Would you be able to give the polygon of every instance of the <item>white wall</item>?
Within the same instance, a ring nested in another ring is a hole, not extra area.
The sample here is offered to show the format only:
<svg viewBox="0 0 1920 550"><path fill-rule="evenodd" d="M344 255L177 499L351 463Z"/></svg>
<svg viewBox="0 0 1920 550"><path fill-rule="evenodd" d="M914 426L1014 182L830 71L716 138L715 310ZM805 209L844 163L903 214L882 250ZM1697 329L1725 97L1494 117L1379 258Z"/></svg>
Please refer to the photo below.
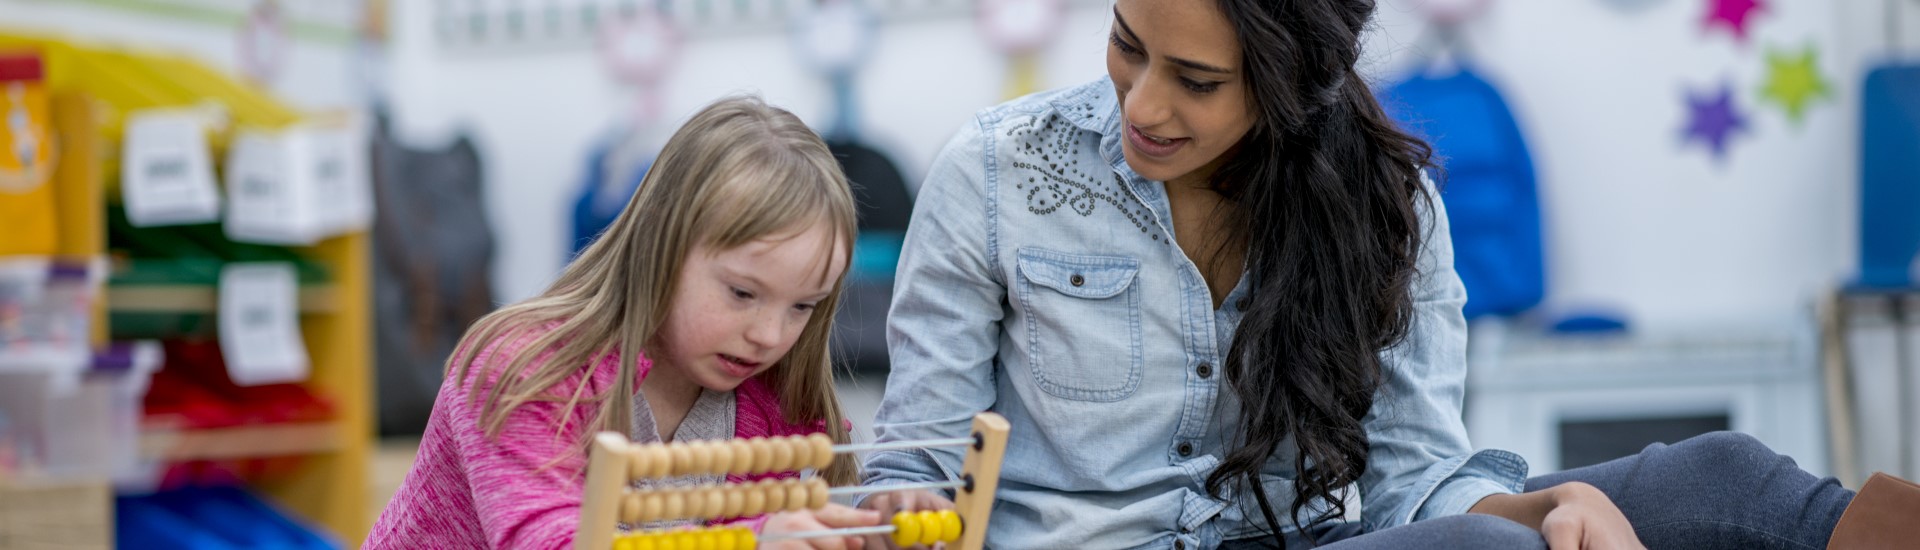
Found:
<svg viewBox="0 0 1920 550"><path fill-rule="evenodd" d="M520 53L448 51L431 35L433 7L427 2L396 2L396 35L389 61L396 120L400 133L438 140L464 127L478 134L487 154L491 205L500 249L496 281L500 299L515 300L536 293L553 277L567 253L567 219L589 147L631 116L634 93L605 74L591 49L577 47ZM984 46L969 18L940 18L882 26L876 38L877 46L857 80L863 137L891 153L907 178L917 185L931 157L972 112L1000 101L1004 70L1002 58ZM798 64L785 31L710 38L690 36L674 73L663 87L664 114L672 126L724 93L755 92L820 128L829 123L831 97L825 84ZM1044 58L1046 87L1094 79L1104 73L1105 19L1099 9L1079 9Z"/></svg>
<svg viewBox="0 0 1920 550"><path fill-rule="evenodd" d="M1789 324L1813 294L1851 273L1855 255L1854 223L1858 90L1865 60L1877 57L1885 29L1879 1L1777 0L1751 26L1752 41L1739 45L1723 33L1702 33L1703 2L1662 0L1630 15L1593 0L1500 2L1468 31L1480 67L1502 85L1530 140L1541 182L1548 236L1551 305L1602 303L1624 308L1638 324L1649 328ZM391 88L402 133L439 140L462 128L477 132L488 153L490 197L501 245L496 285L503 300L523 298L540 289L562 262L567 207L588 146L628 112L628 92L604 76L590 50L579 48L530 53L465 54L440 50L431 34L430 2L396 2ZM972 111L997 102L1004 68L963 17L886 25L860 85L865 134L894 153L911 180L919 180L930 157ZM783 33L693 39L666 93L667 114L677 120L723 93L754 90L816 124L824 124L828 101L824 86L795 65ZM1813 42L1833 95L1811 107L1802 126L1790 125L1778 108L1757 104L1767 46L1796 48ZM1718 165L1695 144L1683 147L1684 89L1717 86L1723 78L1732 81L1752 131L1735 139L1728 162ZM1069 85L1101 75L1106 10L1084 4L1071 14L1069 27L1046 54L1044 85ZM1420 27L1403 0L1383 2L1369 67L1378 75L1404 68ZM1909 9L1909 42L1920 47L1920 8Z"/></svg>

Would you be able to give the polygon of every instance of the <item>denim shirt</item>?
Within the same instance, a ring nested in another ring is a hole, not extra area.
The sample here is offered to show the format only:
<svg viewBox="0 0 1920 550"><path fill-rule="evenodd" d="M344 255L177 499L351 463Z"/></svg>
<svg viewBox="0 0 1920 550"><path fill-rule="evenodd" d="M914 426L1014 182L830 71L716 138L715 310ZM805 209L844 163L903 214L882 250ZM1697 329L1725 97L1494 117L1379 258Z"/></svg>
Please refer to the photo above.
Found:
<svg viewBox="0 0 1920 550"><path fill-rule="evenodd" d="M875 425L878 441L966 437L972 414L990 410L1004 415L1013 426L986 541L992 548L1212 548L1227 540L1265 536L1266 523L1249 491L1210 496L1204 481L1221 463L1237 428L1237 403L1221 369L1248 292L1245 275L1217 310L1201 273L1173 241L1170 207L1162 183L1141 178L1128 167L1122 155L1119 108L1111 81L1104 79L1081 86L1022 98L981 112L939 153L919 194L898 270L888 329L892 369ZM1364 528L1370 532L1422 519L1464 513L1484 496L1520 492L1527 471L1523 458L1501 450L1472 451L1461 418L1465 368L1465 292L1454 270L1446 217L1436 198L1421 211L1425 245L1419 256L1411 329L1403 343L1383 352L1384 384L1363 424L1369 435L1368 467L1358 482ZM864 463L868 485L960 479L962 448L874 452ZM1262 470L1261 482L1286 533L1299 537L1287 514L1294 499L1294 445L1289 438ZM1310 502L1300 517L1329 508L1325 502Z"/></svg>

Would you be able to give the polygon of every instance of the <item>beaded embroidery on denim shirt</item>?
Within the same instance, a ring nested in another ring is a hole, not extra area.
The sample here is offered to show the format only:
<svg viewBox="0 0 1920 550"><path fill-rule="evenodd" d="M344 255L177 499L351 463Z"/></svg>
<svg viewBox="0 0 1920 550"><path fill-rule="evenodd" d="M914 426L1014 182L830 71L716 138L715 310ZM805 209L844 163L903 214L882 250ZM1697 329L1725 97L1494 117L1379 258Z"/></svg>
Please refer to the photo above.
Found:
<svg viewBox="0 0 1920 550"><path fill-rule="evenodd" d="M1026 192L1028 210L1038 215L1050 215L1065 206L1084 217L1092 217L1099 202L1109 203L1139 229L1157 242L1167 242L1150 222L1151 217L1143 205L1136 204L1124 191L1125 181L1117 174L1104 181L1095 171L1106 171L1104 167L1083 172L1077 154L1087 138L1096 136L1065 124L1057 113L1009 127L1005 135L1016 140L1019 159L1012 163L1013 168L1029 172L1024 178L1016 177L1016 189Z"/></svg>

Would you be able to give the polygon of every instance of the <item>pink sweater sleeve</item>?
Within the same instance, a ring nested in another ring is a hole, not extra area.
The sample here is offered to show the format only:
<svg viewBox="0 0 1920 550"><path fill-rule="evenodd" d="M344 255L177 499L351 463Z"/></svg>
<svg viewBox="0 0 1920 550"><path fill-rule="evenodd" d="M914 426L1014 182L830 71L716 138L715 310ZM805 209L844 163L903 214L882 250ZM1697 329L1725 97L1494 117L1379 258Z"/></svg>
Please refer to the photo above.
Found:
<svg viewBox="0 0 1920 550"><path fill-rule="evenodd" d="M487 436L482 423L481 405L470 396L484 396L500 378L499 367L520 351L517 344L482 352L466 380L447 379L443 384L413 469L368 538L366 548L484 547L489 548L569 548L574 537L582 496L586 456L574 449L594 409L591 404L569 409L564 402L530 402L510 412L497 438ZM609 357L582 371L593 395L612 385L617 374L614 357ZM579 376L565 380L558 389L571 390L583 378Z"/></svg>

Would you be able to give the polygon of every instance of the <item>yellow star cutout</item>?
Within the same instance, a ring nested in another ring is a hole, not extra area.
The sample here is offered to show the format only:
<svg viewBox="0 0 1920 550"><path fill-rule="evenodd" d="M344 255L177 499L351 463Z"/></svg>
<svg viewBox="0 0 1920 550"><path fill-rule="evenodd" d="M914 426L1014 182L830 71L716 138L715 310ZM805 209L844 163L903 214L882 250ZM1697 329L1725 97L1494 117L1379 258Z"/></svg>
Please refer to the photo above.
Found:
<svg viewBox="0 0 1920 550"><path fill-rule="evenodd" d="M1768 76L1760 92L1763 98L1779 104L1785 111L1789 119L1797 125L1802 123L1807 106L1814 100L1830 96L1830 89L1819 73L1816 64L1816 52L1811 44L1798 54L1784 54L1771 48L1767 56Z"/></svg>

